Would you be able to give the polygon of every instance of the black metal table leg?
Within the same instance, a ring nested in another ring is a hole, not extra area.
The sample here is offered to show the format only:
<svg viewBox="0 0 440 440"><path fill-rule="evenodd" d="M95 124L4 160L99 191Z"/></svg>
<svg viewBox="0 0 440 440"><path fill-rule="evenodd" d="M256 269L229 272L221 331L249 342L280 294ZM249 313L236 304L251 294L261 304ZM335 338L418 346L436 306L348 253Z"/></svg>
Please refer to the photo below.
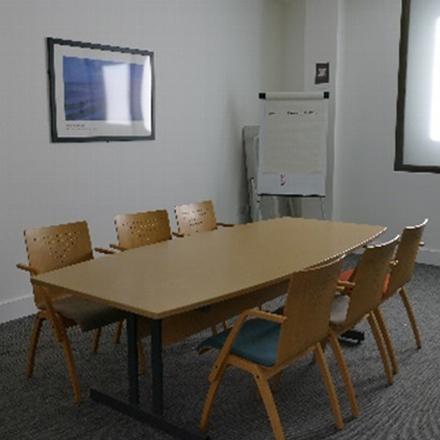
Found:
<svg viewBox="0 0 440 440"><path fill-rule="evenodd" d="M130 314L127 318L127 340L128 356L127 354L128 362L128 373L129 395L129 402L136 405L139 404L139 382L138 359L138 339L137 335L138 331L137 326L137 316L134 314Z"/></svg>
<svg viewBox="0 0 440 440"><path fill-rule="evenodd" d="M93 389L90 392L90 397L96 402L107 406L129 417L145 424L153 428L168 434L176 439L183 440L209 440L209 437L198 432L185 429L178 426L160 416L144 411L137 405L130 404Z"/></svg>
<svg viewBox="0 0 440 440"><path fill-rule="evenodd" d="M153 428L159 430L168 434L174 438L182 440L209 440L209 437L198 432L189 430L182 428L163 418L163 374L162 351L162 324L161 320L152 320L151 325L151 351L152 373L152 413L142 410L139 406L139 386L138 363L138 339L137 318L135 314L129 314L127 318L127 323L128 361L127 366L129 387L128 398L128 402L120 400L94 389L89 390L91 399L99 403L107 406L140 422L144 423Z"/></svg>
<svg viewBox="0 0 440 440"><path fill-rule="evenodd" d="M161 415L163 414L163 373L162 350L162 320L151 320L151 357L152 379L152 410L154 414Z"/></svg>

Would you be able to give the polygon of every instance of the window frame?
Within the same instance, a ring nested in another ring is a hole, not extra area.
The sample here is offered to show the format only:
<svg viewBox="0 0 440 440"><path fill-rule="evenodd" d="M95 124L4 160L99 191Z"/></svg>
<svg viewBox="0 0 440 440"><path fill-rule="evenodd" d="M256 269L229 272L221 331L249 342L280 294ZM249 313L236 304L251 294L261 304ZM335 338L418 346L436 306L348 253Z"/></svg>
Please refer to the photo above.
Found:
<svg viewBox="0 0 440 440"><path fill-rule="evenodd" d="M399 58L398 87L397 112L395 138L396 142L395 147L394 171L418 172L431 173L440 173L440 165L436 166L432 165L413 165L404 163L404 140L405 118L406 85L407 75L408 55L409 33L410 24L411 0L402 0L401 29L400 35Z"/></svg>

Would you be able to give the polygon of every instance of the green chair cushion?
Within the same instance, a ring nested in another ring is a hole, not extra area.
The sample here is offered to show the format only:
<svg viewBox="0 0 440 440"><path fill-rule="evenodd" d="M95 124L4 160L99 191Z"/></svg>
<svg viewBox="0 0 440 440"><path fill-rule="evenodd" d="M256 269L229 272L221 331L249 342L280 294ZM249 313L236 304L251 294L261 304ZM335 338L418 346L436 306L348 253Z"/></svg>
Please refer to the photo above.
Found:
<svg viewBox="0 0 440 440"><path fill-rule="evenodd" d="M246 321L239 333L232 347L231 353L255 363L268 367L272 366L276 363L278 350L278 344L280 333L280 325L263 319L252 319ZM198 349L209 348L222 349L230 330L229 329L220 333L205 340L199 345Z"/></svg>

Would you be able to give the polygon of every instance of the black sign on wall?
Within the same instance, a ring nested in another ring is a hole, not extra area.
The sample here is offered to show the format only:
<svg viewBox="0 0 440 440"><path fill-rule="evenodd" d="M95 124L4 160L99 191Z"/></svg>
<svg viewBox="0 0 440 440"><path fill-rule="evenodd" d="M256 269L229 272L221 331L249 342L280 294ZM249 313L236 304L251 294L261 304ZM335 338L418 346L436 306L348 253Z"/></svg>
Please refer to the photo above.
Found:
<svg viewBox="0 0 440 440"><path fill-rule="evenodd" d="M330 80L330 66L329 62L325 63L316 63L315 80L315 84L328 84Z"/></svg>

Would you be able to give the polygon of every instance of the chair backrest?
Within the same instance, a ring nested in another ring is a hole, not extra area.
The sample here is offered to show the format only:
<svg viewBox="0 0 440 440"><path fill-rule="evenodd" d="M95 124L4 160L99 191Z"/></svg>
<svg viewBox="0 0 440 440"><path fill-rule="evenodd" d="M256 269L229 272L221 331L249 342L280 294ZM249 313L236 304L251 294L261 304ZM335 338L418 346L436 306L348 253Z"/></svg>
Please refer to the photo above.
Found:
<svg viewBox="0 0 440 440"><path fill-rule="evenodd" d="M344 326L350 327L358 322L368 313L376 308L380 303L382 298L384 282L391 269L390 265L400 236L396 236L395 238L385 243L373 246L369 246L362 255L356 269L355 275L353 280L355 284L350 295L350 301Z"/></svg>
<svg viewBox="0 0 440 440"><path fill-rule="evenodd" d="M155 211L127 214L117 215L114 220L119 246L129 249L152 244L164 241L171 239L171 231L168 214L166 210L159 210Z"/></svg>
<svg viewBox="0 0 440 440"><path fill-rule="evenodd" d="M179 233L186 236L194 233L210 231L217 229L216 218L212 201L211 200L202 202L176 206L175 209L175 215Z"/></svg>
<svg viewBox="0 0 440 440"><path fill-rule="evenodd" d="M284 315L288 317L281 326L281 330L278 349L278 364L293 358L300 354L323 339L328 335L331 307L335 292L338 278L341 271L343 256L326 264L293 274L290 281L286 303L284 309Z"/></svg>
<svg viewBox="0 0 440 440"><path fill-rule="evenodd" d="M409 282L412 276L416 259L424 229L429 219L425 219L422 223L418 225L405 227L402 233L395 257L398 263L391 271L389 283L385 294L392 294Z"/></svg>
<svg viewBox="0 0 440 440"><path fill-rule="evenodd" d="M28 257L29 265L40 274L92 259L93 255L92 247L88 227L85 221L78 222L53 226L28 229L24 231L25 243ZM44 307L44 301L40 287L34 286L34 299L38 308ZM60 296L54 293L50 298Z"/></svg>

